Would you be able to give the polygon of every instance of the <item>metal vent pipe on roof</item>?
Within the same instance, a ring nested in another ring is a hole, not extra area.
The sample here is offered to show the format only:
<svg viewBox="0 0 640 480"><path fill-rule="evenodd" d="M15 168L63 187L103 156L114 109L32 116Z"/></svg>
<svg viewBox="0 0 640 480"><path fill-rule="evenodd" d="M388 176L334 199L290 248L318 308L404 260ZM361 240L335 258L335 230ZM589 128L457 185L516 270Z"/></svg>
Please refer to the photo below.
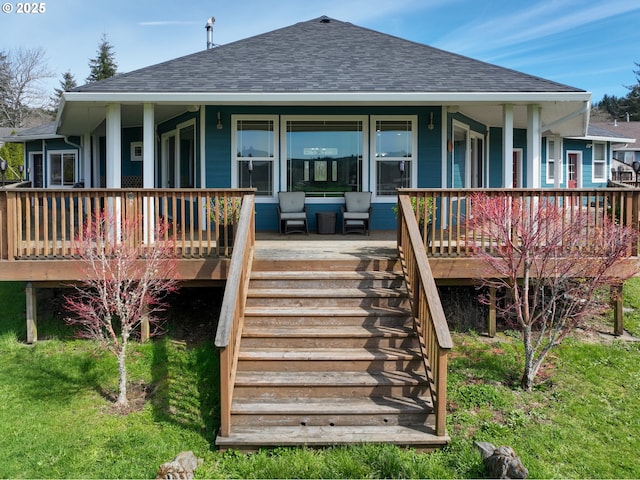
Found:
<svg viewBox="0 0 640 480"><path fill-rule="evenodd" d="M208 19L206 24L205 27L207 34L207 49L210 49L214 47L213 38L213 26L215 22L215 16L214 18L213 16Z"/></svg>

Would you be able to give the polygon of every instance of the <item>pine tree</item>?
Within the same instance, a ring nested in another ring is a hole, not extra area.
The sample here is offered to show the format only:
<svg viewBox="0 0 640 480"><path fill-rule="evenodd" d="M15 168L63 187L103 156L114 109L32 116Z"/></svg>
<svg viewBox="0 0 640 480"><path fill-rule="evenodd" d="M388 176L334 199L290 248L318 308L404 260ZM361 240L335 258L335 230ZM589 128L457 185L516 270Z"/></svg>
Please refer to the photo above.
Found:
<svg viewBox="0 0 640 480"><path fill-rule="evenodd" d="M117 65L114 57L113 46L108 42L106 34L103 34L97 52L97 57L89 60L90 74L87 78L87 82L91 83L97 81L112 77L117 73Z"/></svg>
<svg viewBox="0 0 640 480"><path fill-rule="evenodd" d="M63 92L67 92L77 87L77 83L73 75L70 71L66 71L68 72L63 73L62 80L60 80L60 88L54 88L54 95L51 99L53 109L57 109L59 105Z"/></svg>

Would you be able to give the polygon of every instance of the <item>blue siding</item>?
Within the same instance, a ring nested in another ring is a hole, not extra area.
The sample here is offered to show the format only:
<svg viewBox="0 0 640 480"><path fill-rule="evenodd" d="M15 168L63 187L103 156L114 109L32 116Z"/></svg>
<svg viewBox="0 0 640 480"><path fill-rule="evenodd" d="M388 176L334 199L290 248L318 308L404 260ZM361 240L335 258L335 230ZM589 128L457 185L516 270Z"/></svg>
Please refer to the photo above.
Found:
<svg viewBox="0 0 640 480"><path fill-rule="evenodd" d="M492 127L490 129L489 162L489 188L498 188L502 186L502 174L503 170L502 168L503 146L503 128Z"/></svg>
<svg viewBox="0 0 640 480"><path fill-rule="evenodd" d="M121 147L121 172L123 176L142 176L142 162L138 161L134 162L131 161L131 142L138 142L142 141L142 127L136 127L134 128L127 128L122 130Z"/></svg>
<svg viewBox="0 0 640 480"><path fill-rule="evenodd" d="M206 168L206 187L211 188L229 188L231 184L232 153L231 148L231 115L236 114L301 115L351 115L355 116L394 115L416 115L418 119L418 172L417 185L422 188L439 187L441 183L442 167L441 163L442 147L440 140L441 130L441 107L343 107L339 108L331 107L264 106L260 107L244 106L206 106L205 148ZM373 211L371 229L396 229L397 221L392 210L394 203L377 203L372 206ZM256 229L261 230L277 230L277 216L276 205L272 203L256 203ZM311 231L316 229L316 211L339 211L341 203L333 204L308 204L308 220ZM217 112L220 112L222 129L217 130ZM275 191L282 190L277 177L275 181ZM433 130L428 128L431 113L433 113ZM338 214L338 230L340 225L340 215Z"/></svg>

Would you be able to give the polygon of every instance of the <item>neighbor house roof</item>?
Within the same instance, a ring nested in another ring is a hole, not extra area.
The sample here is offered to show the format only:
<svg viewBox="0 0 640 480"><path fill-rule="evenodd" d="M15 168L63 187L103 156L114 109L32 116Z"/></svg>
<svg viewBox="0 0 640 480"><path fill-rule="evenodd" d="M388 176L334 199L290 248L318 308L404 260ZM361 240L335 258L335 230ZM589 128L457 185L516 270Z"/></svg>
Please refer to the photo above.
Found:
<svg viewBox="0 0 640 480"><path fill-rule="evenodd" d="M582 90L417 43L326 17L321 17L266 33L76 88L75 92L425 92L582 92Z"/></svg>
<svg viewBox="0 0 640 480"><path fill-rule="evenodd" d="M16 132L0 138L0 141L11 142L21 142L33 140L60 138L64 138L63 136L56 133L56 122L51 122L31 128L19 129L12 129Z"/></svg>
<svg viewBox="0 0 640 480"><path fill-rule="evenodd" d="M606 129L620 137L627 137L619 140L615 140L616 143L623 144L618 146L617 150L640 150L640 122L612 122L610 123L594 123L593 125L599 128Z"/></svg>
<svg viewBox="0 0 640 480"><path fill-rule="evenodd" d="M625 143L632 142L636 139L624 136L624 132L617 132L611 128L604 128L600 125L590 124L589 123L586 136L576 137L567 137L570 138L575 138L594 141L606 141L616 143Z"/></svg>

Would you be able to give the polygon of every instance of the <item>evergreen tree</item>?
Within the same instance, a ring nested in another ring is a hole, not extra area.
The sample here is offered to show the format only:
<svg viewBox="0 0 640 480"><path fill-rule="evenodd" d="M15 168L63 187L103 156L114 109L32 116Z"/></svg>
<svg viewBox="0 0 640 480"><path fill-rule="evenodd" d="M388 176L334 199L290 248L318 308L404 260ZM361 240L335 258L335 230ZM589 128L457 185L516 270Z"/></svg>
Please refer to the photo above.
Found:
<svg viewBox="0 0 640 480"><path fill-rule="evenodd" d="M54 97L51 97L51 102L54 110L58 107L63 93L71 90L77 87L77 83L73 75L70 71L66 71L68 72L63 73L62 80L60 80L60 88L54 88Z"/></svg>
<svg viewBox="0 0 640 480"><path fill-rule="evenodd" d="M626 97L625 107L625 113L629 115L630 120L635 121L640 120L640 67L640 63L635 62L636 67L639 67L639 68L633 71L636 76L636 85L626 86L629 91Z"/></svg>
<svg viewBox="0 0 640 480"><path fill-rule="evenodd" d="M103 34L97 52L97 56L94 58L89 60L90 74L87 78L87 82L91 83L97 81L112 77L117 73L117 65L115 61L115 55L113 51L113 46L108 42L106 34Z"/></svg>
<svg viewBox="0 0 640 480"><path fill-rule="evenodd" d="M624 106L624 98L619 98L614 95L608 96L610 95L605 94L600 102L595 104L596 108L601 112L604 112L608 114L612 120L616 119L621 117Z"/></svg>
<svg viewBox="0 0 640 480"><path fill-rule="evenodd" d="M6 179L10 180L14 179L18 180L19 170L19 165L23 164L24 159L23 146L21 143L16 143L6 142L0 148L0 158L6 160L11 168L8 169L6 175Z"/></svg>

